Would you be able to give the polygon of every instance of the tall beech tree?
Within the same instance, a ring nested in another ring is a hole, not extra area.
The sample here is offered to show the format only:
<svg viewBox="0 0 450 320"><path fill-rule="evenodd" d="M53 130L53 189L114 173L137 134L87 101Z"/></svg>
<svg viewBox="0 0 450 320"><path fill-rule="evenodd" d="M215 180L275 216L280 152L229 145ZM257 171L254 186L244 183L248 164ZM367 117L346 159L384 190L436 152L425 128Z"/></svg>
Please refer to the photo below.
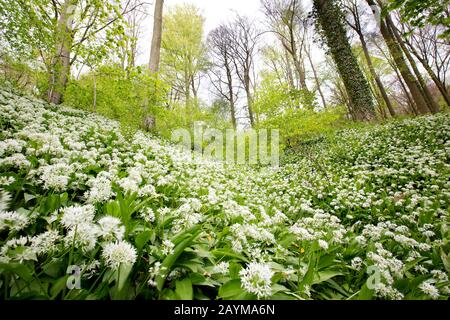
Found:
<svg viewBox="0 0 450 320"><path fill-rule="evenodd" d="M151 50L149 64L149 70L151 74L155 73L159 71L160 57L161 46L162 36L162 30L163 12L164 0L155 0L154 16L153 23L153 30L151 46Z"/></svg>
<svg viewBox="0 0 450 320"><path fill-rule="evenodd" d="M232 31L229 25L221 25L209 33L208 40L209 48L212 65L209 71L212 86L213 86L220 99L227 101L230 111L231 118L234 129L237 127L236 112L236 105L238 97L238 92L239 88L236 85L236 71L233 62L233 44Z"/></svg>
<svg viewBox="0 0 450 320"><path fill-rule="evenodd" d="M257 48L258 38L259 34L253 21L249 17L237 16L232 24L233 60L237 75L245 91L247 100L247 109L251 126L254 127L256 123L253 108L254 82L253 71L254 73L255 56Z"/></svg>

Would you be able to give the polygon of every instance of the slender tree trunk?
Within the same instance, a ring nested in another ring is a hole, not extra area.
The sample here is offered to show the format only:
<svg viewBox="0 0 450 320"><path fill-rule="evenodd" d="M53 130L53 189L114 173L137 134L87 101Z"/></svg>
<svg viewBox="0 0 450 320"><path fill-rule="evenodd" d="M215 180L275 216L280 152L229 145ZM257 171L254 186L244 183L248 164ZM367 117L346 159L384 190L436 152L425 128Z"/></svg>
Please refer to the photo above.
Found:
<svg viewBox="0 0 450 320"><path fill-rule="evenodd" d="M61 13L57 24L56 37L56 50L52 65L48 98L49 102L56 104L60 104L62 102L62 98L70 73L70 58L73 41L72 26L71 16L74 11L73 7L77 4L78 0L65 0L62 6Z"/></svg>
<svg viewBox="0 0 450 320"><path fill-rule="evenodd" d="M421 63L439 90L447 105L450 106L450 95L444 84L442 82L438 77L426 60L421 57L413 47L410 47L412 52Z"/></svg>
<svg viewBox="0 0 450 320"><path fill-rule="evenodd" d="M415 104L414 100L409 92L407 87L398 69L394 64L393 66L394 72L395 72L407 100L410 113L417 115L419 114L415 105Z"/></svg>
<svg viewBox="0 0 450 320"><path fill-rule="evenodd" d="M417 109L416 109L414 100L413 100L403 79L395 62L389 54L385 52L381 46L377 43L376 42L374 43L383 55L387 61L394 71L396 75L407 101L409 109L408 112L415 115L418 115Z"/></svg>
<svg viewBox="0 0 450 320"><path fill-rule="evenodd" d="M386 18L387 25L396 39L402 49L412 68L414 73L415 74L422 89L424 97L427 103L429 110L433 113L439 112L439 107L438 105L432 96L425 81L420 72L415 61L406 47L403 40L399 34L390 17L388 15Z"/></svg>
<svg viewBox="0 0 450 320"><path fill-rule="evenodd" d="M281 39L282 44L286 51L291 55L293 62L295 70L297 74L298 79L300 83L300 88L305 90L308 91L307 85L306 82L306 77L305 70L301 63L297 54L297 44L296 44L293 26L292 24L289 28L289 43L285 43L288 42L284 39Z"/></svg>
<svg viewBox="0 0 450 320"><path fill-rule="evenodd" d="M421 63L441 93L447 105L450 106L450 95L444 84L439 78L429 64L417 51L413 46L412 44L409 44L409 48L411 52Z"/></svg>
<svg viewBox="0 0 450 320"><path fill-rule="evenodd" d="M195 86L195 81L193 77L191 80L191 86L194 98L194 100L197 100L198 96L197 88Z"/></svg>
<svg viewBox="0 0 450 320"><path fill-rule="evenodd" d="M314 0L313 2L319 23L324 33L325 38L340 75L343 81L356 119L369 121L376 118L373 100L371 94L370 87L364 75L359 66L350 46L345 29L342 23L341 13L339 8L336 4L334 0Z"/></svg>
<svg viewBox="0 0 450 320"><path fill-rule="evenodd" d="M149 70L151 74L157 73L159 71L160 57L161 44L162 34L163 6L164 0L155 0L154 18L153 27L153 31L151 49L149 65Z"/></svg>
<svg viewBox="0 0 450 320"><path fill-rule="evenodd" d="M93 76L93 110L94 114L96 112L97 100L97 85L96 78L96 74L94 71Z"/></svg>
<svg viewBox="0 0 450 320"><path fill-rule="evenodd" d="M306 75L304 67L297 57L297 55L296 53L293 57L294 66L296 70L299 77L299 78L301 89L308 91L308 88L306 82Z"/></svg>
<svg viewBox="0 0 450 320"><path fill-rule="evenodd" d="M292 71L291 63L290 61L289 52L283 47L286 63L286 73L288 81L289 84L291 88L295 88L294 79Z"/></svg>
<svg viewBox="0 0 450 320"><path fill-rule="evenodd" d="M359 32L358 32L360 40L366 60L367 64L368 64L369 70L376 83L379 90L382 98L385 104L388 109L391 116L394 117L395 115L395 111L389 98L386 91L384 86L380 78L376 72L369 51L363 34Z"/></svg>
<svg viewBox="0 0 450 320"><path fill-rule="evenodd" d="M250 77L247 72L244 76L245 88L247 99L247 107L249 115L250 123L252 127L252 129L255 125L254 115L252 107L253 107L253 99L250 86Z"/></svg>
<svg viewBox="0 0 450 320"><path fill-rule="evenodd" d="M321 84L315 67L309 50L305 50L307 56L312 70L313 72L314 78L316 83L317 89L321 98L323 107L326 108L327 108L325 97L321 88Z"/></svg>
<svg viewBox="0 0 450 320"><path fill-rule="evenodd" d="M236 114L235 107L234 94L233 81L232 72L227 57L225 57L225 66L227 78L227 83L229 95L230 110L231 114L231 118L234 130L237 126Z"/></svg>
<svg viewBox="0 0 450 320"><path fill-rule="evenodd" d="M190 92L190 83L191 83L189 74L187 73L189 72L185 72L185 82L184 91L185 97L185 105L187 109L190 105L190 99L191 101Z"/></svg>
<svg viewBox="0 0 450 320"><path fill-rule="evenodd" d="M385 41L389 51L397 67L405 81L414 100L417 107L417 109L420 114L424 114L428 112L428 106L424 96L423 95L417 80L411 72L406 62L404 57L403 52L400 46L397 42L394 35L388 27L385 19L381 19L380 24L381 33ZM374 0L366 0L370 6L375 6L377 5Z"/></svg>

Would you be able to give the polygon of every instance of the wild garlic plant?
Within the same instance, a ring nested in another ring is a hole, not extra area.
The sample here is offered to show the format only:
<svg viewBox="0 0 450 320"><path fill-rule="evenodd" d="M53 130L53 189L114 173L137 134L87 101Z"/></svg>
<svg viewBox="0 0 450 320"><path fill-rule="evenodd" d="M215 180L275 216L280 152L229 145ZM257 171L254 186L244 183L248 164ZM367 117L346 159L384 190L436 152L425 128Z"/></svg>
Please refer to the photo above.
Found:
<svg viewBox="0 0 450 320"><path fill-rule="evenodd" d="M192 157L173 145L149 134L138 131L133 137L122 137L118 123L87 112L47 104L37 99L0 90L0 294L3 299L181 299L447 299L450 295L449 276L450 115L444 114L395 121L365 129L348 129L284 159L280 167L251 167Z"/></svg>

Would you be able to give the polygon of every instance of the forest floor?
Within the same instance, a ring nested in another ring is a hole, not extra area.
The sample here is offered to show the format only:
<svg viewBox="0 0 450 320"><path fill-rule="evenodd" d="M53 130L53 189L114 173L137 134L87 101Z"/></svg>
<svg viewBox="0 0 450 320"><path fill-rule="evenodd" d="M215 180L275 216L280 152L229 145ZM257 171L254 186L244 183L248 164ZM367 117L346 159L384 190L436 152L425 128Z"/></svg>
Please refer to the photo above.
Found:
<svg viewBox="0 0 450 320"><path fill-rule="evenodd" d="M118 123L87 112L49 105L40 100L0 90L0 274L1 298L103 299L107 298L186 299L446 299L450 296L449 217L450 177L450 114L441 114L398 120L364 129L347 129L284 158L281 166L276 168L240 166L204 159L194 159L187 153L156 137L138 131L131 139L121 136ZM67 283L69 265L80 269L80 283L73 288Z"/></svg>

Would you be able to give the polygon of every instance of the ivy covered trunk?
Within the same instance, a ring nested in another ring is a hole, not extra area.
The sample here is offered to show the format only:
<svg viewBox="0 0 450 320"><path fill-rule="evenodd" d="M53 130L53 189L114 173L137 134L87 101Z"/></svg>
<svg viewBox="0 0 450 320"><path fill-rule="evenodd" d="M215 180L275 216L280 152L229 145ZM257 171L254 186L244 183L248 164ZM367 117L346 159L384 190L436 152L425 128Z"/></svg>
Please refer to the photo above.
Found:
<svg viewBox="0 0 450 320"><path fill-rule="evenodd" d="M358 120L369 121L375 119L374 104L370 87L359 66L350 46L347 36L346 31L343 26L341 9L337 5L334 0L314 0L314 10L317 21L323 33L324 39L329 48L330 52L345 86L350 102L354 117Z"/></svg>
<svg viewBox="0 0 450 320"><path fill-rule="evenodd" d="M56 43L55 47L56 49L54 58L52 63L52 67L50 77L50 82L48 94L48 101L55 104L59 104L62 102L62 98L70 73L70 66L71 62L70 59L72 44L73 44L72 23L71 17L73 13L74 7L79 0L65 0L62 6L63 6L58 22L55 34Z"/></svg>

